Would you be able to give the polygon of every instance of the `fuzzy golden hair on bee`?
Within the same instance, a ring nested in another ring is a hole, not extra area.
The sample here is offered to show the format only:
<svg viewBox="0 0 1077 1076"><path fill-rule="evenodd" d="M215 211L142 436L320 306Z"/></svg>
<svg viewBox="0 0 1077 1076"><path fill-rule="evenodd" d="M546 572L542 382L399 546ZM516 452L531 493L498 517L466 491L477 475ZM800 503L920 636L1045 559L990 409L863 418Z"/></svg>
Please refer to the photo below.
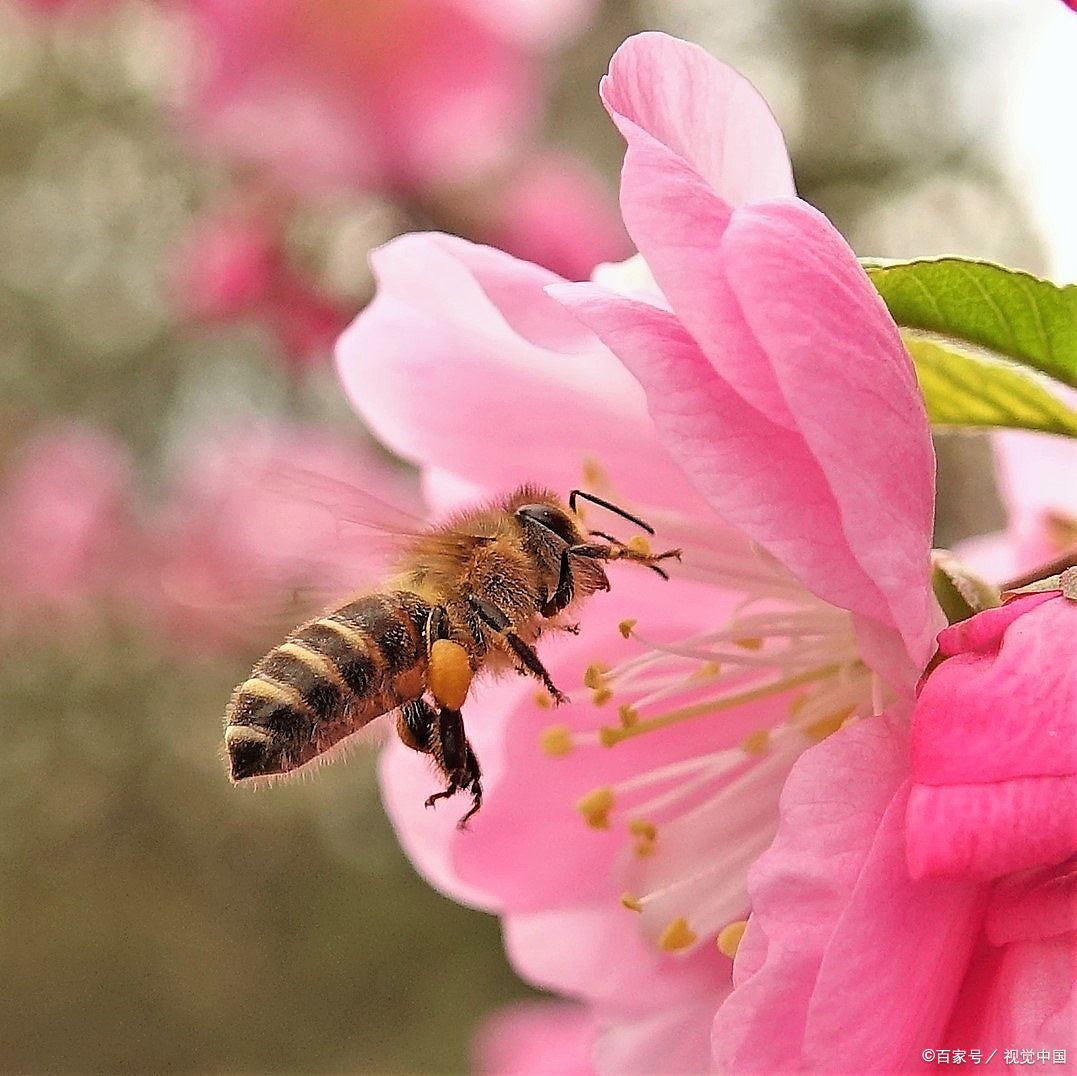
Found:
<svg viewBox="0 0 1077 1076"><path fill-rule="evenodd" d="M644 540L623 541L606 532L588 531L576 509L577 498L586 499L653 535L645 521L594 495L574 490L566 500L540 485L522 485L506 496L409 535L392 576L380 590L362 594L302 624L255 665L249 678L236 688L226 711L225 743L231 779L238 783L279 779L335 757L355 733L383 714L394 713L398 733L406 746L430 756L447 787L427 799L427 806L462 791L471 794L472 804L461 825L479 808L482 796L481 769L465 733L463 714L472 681L477 675L511 671L536 678L556 705L565 701L534 647L544 630L566 630L564 618L597 592L611 589L604 566L611 561L630 561L667 577L662 562L680 558L679 549L653 554Z"/></svg>

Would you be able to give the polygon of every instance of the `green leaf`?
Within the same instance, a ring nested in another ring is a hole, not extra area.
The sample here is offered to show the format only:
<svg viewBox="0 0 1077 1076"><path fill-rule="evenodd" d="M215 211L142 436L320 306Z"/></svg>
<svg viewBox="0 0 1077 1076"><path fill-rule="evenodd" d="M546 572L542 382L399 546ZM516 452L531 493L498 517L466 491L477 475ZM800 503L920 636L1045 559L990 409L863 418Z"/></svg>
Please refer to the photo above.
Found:
<svg viewBox="0 0 1077 1076"><path fill-rule="evenodd" d="M948 257L900 262L864 260L865 268L899 326L981 348L1047 374L1072 387L1077 387L1077 285L1060 286L1025 272L983 261Z"/></svg>
<svg viewBox="0 0 1077 1076"><path fill-rule="evenodd" d="M1021 368L981 355L974 354L910 333L903 333L904 342L913 359L930 420L933 424L972 427L1012 427L1077 437L1077 413L1045 387L1044 379Z"/></svg>

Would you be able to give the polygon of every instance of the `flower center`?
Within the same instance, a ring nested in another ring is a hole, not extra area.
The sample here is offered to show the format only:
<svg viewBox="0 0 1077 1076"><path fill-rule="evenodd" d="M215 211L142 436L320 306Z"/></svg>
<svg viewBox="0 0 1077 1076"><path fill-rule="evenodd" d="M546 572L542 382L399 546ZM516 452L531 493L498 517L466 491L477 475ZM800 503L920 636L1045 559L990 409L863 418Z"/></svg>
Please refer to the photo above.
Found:
<svg viewBox="0 0 1077 1076"><path fill-rule="evenodd" d="M644 765L623 779L591 789L576 805L586 824L595 829L621 828L627 840L618 866L627 888L621 902L641 914L644 932L666 951L688 950L710 937L729 956L737 950L747 909L746 872L772 840L778 824L777 795L799 754L850 721L882 709L881 684L859 657L851 616L811 595L772 558L717 524L694 524L685 518L641 509L638 513L684 549L682 575L714 586L714 607L730 610L713 625L673 641L653 637L633 619L621 622L620 633L640 645L637 653L618 663L595 661L583 675L594 707L595 725L583 729L554 724L542 733L541 747L553 757L576 751L609 751L647 736L655 741Z"/></svg>

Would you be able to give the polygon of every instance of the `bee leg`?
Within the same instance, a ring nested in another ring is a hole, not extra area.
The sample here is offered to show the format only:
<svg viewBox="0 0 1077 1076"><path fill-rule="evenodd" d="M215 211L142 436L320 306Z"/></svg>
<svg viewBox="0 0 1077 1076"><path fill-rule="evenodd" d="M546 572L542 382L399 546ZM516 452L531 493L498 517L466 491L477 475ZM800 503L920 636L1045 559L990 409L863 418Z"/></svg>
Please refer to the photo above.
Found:
<svg viewBox="0 0 1077 1076"><path fill-rule="evenodd" d="M473 596L469 599L482 622L499 634L522 665L524 670L539 679L558 705L570 700L554 685L550 676L534 648L527 643L511 630L510 621L498 608Z"/></svg>
<svg viewBox="0 0 1077 1076"><path fill-rule="evenodd" d="M423 697L402 705L398 713L396 724L397 733L405 745L414 750L425 753L429 753L433 726L437 718L436 712Z"/></svg>
<svg viewBox="0 0 1077 1076"><path fill-rule="evenodd" d="M549 618L556 616L571 603L574 591L574 582L570 557L574 555L603 560L611 559L609 547L593 544L568 546L562 551L558 583L554 593L543 605L541 609L542 616ZM600 589L609 591L610 585L603 575L604 585Z"/></svg>
<svg viewBox="0 0 1077 1076"><path fill-rule="evenodd" d="M439 768L449 782L445 789L428 797L424 804L431 808L439 799L448 798L463 790L470 791L473 797L473 805L459 823L461 829L481 806L482 792L480 780L481 774L476 756L466 737L461 711L443 707L438 710L435 722L431 725L432 735L429 750Z"/></svg>

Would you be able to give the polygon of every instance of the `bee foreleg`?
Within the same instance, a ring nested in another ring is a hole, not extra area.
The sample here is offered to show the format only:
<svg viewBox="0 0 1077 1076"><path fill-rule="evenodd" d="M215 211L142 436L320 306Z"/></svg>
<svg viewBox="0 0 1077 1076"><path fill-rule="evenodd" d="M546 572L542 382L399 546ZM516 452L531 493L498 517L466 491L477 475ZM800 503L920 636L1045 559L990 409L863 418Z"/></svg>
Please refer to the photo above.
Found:
<svg viewBox="0 0 1077 1076"><path fill-rule="evenodd" d="M546 618L554 617L564 610L572 600L574 592L574 582L571 561L573 555L602 560L611 559L611 547L594 544L582 544L584 545L566 546L561 555L558 583L554 593L542 606L541 613ZM608 590L609 585L607 580L601 589Z"/></svg>
<svg viewBox="0 0 1077 1076"><path fill-rule="evenodd" d="M487 602L472 596L470 600L480 619L500 636L522 665L524 671L539 679L558 705L569 699L554 685L548 671L542 663L536 651L516 633L511 630L511 623L501 611Z"/></svg>

